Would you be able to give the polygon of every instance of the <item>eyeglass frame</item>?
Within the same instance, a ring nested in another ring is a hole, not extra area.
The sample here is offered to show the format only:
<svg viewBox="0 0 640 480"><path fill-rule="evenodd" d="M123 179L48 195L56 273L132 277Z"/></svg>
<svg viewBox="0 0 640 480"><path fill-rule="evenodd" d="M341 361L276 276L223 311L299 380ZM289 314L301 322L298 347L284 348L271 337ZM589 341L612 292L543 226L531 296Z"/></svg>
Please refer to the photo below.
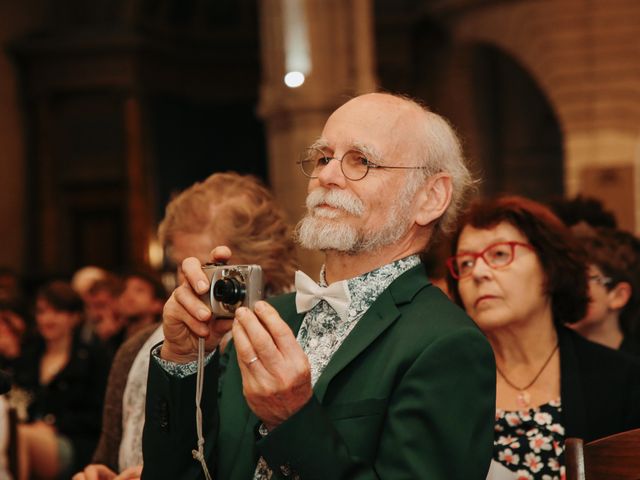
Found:
<svg viewBox="0 0 640 480"><path fill-rule="evenodd" d="M455 280L460 280L468 277L473 274L473 269L476 265L478 258L482 258L486 265L495 270L499 270L508 266L515 260L515 247L520 246L526 248L531 251L536 252L535 248L532 244L516 241L503 241L490 244L480 252L468 252L457 254L447 258L446 263L450 273ZM484 257L485 253L498 245L509 245L511 252L511 260L506 264L495 267ZM455 270L454 263L456 258L464 255L472 256L474 260L468 274L460 276Z"/></svg>
<svg viewBox="0 0 640 480"><path fill-rule="evenodd" d="M305 152L316 150L324 155L324 159L328 162L321 167L323 168L327 166L331 160L335 160L339 161L341 171L344 177L352 181L360 181L366 177L370 169L395 169L418 170L422 170L427 167L421 166L393 166L381 165L369 160L369 155L361 150L352 148L343 154L341 158L329 156L323 151L321 147L316 147L312 146L307 148ZM362 177L356 178L352 178L345 173L343 165L344 158L351 153L358 153L365 159L367 168ZM307 154L305 158L301 159L296 162L300 167L304 175L308 178L314 179L319 177L319 175L311 175L306 173L303 164L310 161ZM318 167L314 167L314 170Z"/></svg>
<svg viewBox="0 0 640 480"><path fill-rule="evenodd" d="M587 279L589 280L587 281L593 281L596 283L609 290L609 286L610 287L614 285L614 280L612 277L604 275L596 274L592 275L588 275Z"/></svg>

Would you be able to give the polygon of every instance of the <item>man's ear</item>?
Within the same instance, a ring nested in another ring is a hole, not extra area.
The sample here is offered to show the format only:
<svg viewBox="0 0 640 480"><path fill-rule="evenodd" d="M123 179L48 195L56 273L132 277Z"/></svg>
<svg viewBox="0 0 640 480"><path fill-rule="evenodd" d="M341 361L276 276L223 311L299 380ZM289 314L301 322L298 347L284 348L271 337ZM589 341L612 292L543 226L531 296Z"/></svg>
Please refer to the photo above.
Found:
<svg viewBox="0 0 640 480"><path fill-rule="evenodd" d="M442 216L451 202L452 190L452 180L450 175L446 173L439 173L430 177L422 188L420 188L416 196L416 205L417 207L415 221L419 226L427 226Z"/></svg>
<svg viewBox="0 0 640 480"><path fill-rule="evenodd" d="M622 310L629 300L632 294L632 289L631 285L627 282L618 282L608 293L608 304L609 308L615 310Z"/></svg>

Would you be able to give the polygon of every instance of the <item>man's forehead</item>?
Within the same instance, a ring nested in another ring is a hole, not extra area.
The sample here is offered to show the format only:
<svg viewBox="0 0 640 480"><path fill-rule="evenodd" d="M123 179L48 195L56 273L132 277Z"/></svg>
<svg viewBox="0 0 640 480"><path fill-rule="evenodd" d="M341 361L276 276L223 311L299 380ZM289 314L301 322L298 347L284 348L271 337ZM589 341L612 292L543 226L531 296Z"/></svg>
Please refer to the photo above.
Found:
<svg viewBox="0 0 640 480"><path fill-rule="evenodd" d="M378 123L387 121L391 122L395 121L398 117L406 115L410 113L411 109L407 108L406 102L401 103L394 99L391 101L385 96L361 96L347 102L335 110L330 116L327 121L327 125L334 122L344 124Z"/></svg>
<svg viewBox="0 0 640 480"><path fill-rule="evenodd" d="M384 155L395 152L397 148L409 142L414 142L419 128L421 110L406 100L383 94L368 94L351 100L340 107L330 116L325 125L320 140L324 141L326 147L335 148L345 148L349 145L359 145Z"/></svg>
<svg viewBox="0 0 640 480"><path fill-rule="evenodd" d="M341 141L341 146L346 150L356 150L377 157L381 155L380 151L375 145L352 138L348 138L345 140ZM328 139L320 136L311 146L313 147L328 151L332 151L337 148L335 144Z"/></svg>

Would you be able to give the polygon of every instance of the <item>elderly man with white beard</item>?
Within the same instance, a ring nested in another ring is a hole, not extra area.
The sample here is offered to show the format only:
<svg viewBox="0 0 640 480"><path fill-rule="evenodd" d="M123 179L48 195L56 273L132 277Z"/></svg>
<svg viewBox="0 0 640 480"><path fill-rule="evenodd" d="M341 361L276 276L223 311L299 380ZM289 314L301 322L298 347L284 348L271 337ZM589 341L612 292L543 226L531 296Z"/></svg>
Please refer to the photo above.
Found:
<svg viewBox="0 0 640 480"><path fill-rule="evenodd" d="M495 364L490 346L470 319L429 282L418 256L440 232L451 228L471 181L456 135L446 121L407 97L377 93L358 96L338 108L327 121L321 135L298 163L309 180L308 213L297 226L297 241L304 247L325 252L319 285L301 272L295 273L296 292L256 303L253 310L241 306L233 319L214 318L199 297L210 285L196 258L186 259L181 266L187 280L174 291L163 312L164 343L153 349L148 388L146 421L143 440L144 462L143 479L182 479L255 480L291 478L332 480L341 479L485 479L492 455L495 396ZM230 362L221 372L216 348L223 335L231 329ZM199 338L204 338L206 368L201 378L196 375ZM213 250L212 261L224 261L232 253L224 246ZM203 409L196 416L195 391Z"/></svg>

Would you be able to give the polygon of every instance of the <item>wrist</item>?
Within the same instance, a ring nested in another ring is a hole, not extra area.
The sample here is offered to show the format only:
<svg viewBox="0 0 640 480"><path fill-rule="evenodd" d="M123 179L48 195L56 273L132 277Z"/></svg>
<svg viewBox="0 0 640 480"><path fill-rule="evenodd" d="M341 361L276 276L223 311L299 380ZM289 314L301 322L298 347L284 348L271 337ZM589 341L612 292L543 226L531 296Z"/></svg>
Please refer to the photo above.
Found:
<svg viewBox="0 0 640 480"><path fill-rule="evenodd" d="M165 340L161 347L160 354L160 358L166 361L179 364L185 364L190 363L197 360L198 357L197 352L192 352L185 354L177 353L172 350Z"/></svg>

